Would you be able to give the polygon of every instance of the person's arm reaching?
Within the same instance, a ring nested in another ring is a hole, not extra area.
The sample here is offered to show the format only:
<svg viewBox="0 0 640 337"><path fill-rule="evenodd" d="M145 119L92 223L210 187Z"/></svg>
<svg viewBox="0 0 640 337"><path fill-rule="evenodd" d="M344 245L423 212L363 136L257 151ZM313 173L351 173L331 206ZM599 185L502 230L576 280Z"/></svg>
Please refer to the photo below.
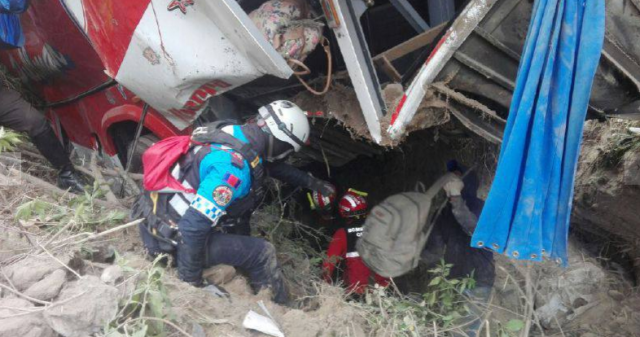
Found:
<svg viewBox="0 0 640 337"><path fill-rule="evenodd" d="M335 233L329 246L327 250L327 256L323 264L323 278L326 282L330 283L335 269L340 260L345 256L347 248L347 235L345 229L338 229Z"/></svg>
<svg viewBox="0 0 640 337"><path fill-rule="evenodd" d="M470 236L472 236L477 224L478 220L477 216L472 212L468 208L464 200L461 196L450 197L450 202L452 206L452 212L457 221L461 226L464 231Z"/></svg>
<svg viewBox="0 0 640 337"><path fill-rule="evenodd" d="M292 185L309 189L314 191L318 191L325 195L329 195L335 192L335 188L329 183L320 179L318 179L299 169L284 162L276 162L272 163L267 163L266 167L270 176L274 178Z"/></svg>
<svg viewBox="0 0 640 337"><path fill-rule="evenodd" d="M464 187L463 181L459 177L455 176L444 186L445 193L446 192L452 207L452 212L457 221L468 235L472 236L478 221L476 214L470 211L461 195L461 192Z"/></svg>

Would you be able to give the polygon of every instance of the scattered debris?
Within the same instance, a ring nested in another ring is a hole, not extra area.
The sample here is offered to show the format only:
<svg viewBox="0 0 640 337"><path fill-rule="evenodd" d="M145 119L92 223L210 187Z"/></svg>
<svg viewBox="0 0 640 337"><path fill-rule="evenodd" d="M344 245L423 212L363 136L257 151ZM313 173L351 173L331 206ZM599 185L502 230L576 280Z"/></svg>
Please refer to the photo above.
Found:
<svg viewBox="0 0 640 337"><path fill-rule="evenodd" d="M247 314L243 322L243 328L259 331L265 334L276 337L283 337L285 336L280 330L275 322L270 318L259 314L251 310Z"/></svg>

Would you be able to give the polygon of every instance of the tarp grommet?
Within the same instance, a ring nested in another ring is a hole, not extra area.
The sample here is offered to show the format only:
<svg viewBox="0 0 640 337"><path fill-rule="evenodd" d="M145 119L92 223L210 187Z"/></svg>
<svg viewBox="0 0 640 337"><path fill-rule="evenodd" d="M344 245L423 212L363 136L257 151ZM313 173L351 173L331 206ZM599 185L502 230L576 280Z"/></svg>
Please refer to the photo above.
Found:
<svg viewBox="0 0 640 337"><path fill-rule="evenodd" d="M478 241L477 244L478 247L483 247L484 246L484 242L482 241Z"/></svg>
<svg viewBox="0 0 640 337"><path fill-rule="evenodd" d="M535 259L539 256L536 254L532 254L531 257L531 259Z"/></svg>
<svg viewBox="0 0 640 337"><path fill-rule="evenodd" d="M520 257L519 256L519 252L517 251L515 251L511 254L516 258Z"/></svg>
<svg viewBox="0 0 640 337"><path fill-rule="evenodd" d="M492 245L493 249L497 249L496 250L500 248L500 246L496 243L495 243Z"/></svg>

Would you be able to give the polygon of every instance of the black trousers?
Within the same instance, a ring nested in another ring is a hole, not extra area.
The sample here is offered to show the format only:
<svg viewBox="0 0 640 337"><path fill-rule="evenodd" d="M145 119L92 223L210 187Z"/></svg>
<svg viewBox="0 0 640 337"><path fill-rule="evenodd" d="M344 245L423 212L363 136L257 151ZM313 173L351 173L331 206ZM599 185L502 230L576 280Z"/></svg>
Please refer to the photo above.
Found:
<svg viewBox="0 0 640 337"><path fill-rule="evenodd" d="M26 132L41 154L57 169L62 170L72 169L73 167L64 148L58 139L46 118L36 109L29 103L23 99L19 93L11 89L3 87L0 90L0 126L6 127L19 132Z"/></svg>
<svg viewBox="0 0 640 337"><path fill-rule="evenodd" d="M492 287L495 279L495 266L492 252L485 250L470 247L471 238L465 233L452 214L449 206L445 208L435 225L430 236L423 253L442 258L447 263L453 264L450 276L452 278L461 278L465 277L473 272L477 287Z"/></svg>
<svg viewBox="0 0 640 337"><path fill-rule="evenodd" d="M272 244L263 239L242 235L231 234L214 231L212 232L210 220L190 207L179 222L179 230L183 240L177 247L178 274L182 280L193 283L200 282L202 269L221 264L226 264L237 268L249 275L251 286L256 292L264 288L272 288L274 302L282 304L288 300L288 294L280 266L277 261L276 250Z"/></svg>

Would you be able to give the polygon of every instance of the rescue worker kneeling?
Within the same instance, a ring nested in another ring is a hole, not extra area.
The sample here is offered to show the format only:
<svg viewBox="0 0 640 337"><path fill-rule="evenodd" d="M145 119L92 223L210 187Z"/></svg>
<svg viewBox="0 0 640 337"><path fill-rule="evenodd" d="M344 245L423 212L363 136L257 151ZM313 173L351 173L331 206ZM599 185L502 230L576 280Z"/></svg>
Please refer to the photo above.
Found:
<svg viewBox="0 0 640 337"><path fill-rule="evenodd" d="M263 198L266 174L291 184L326 193L333 193L333 186L280 161L309 142L310 125L304 112L296 105L287 101L277 101L259 109L257 118L243 125L233 125L217 122L195 130L191 137L174 137L155 144L143 156L145 175L145 191L132 210L132 218L147 218L141 227L142 238L149 254L172 253L176 256L179 277L184 281L198 287L206 286L202 277L203 269L219 264L231 265L247 273L254 292L270 286L276 303L286 303L288 298L274 246L263 239L250 237L250 216ZM171 171L164 180L161 176L163 171ZM170 194L162 192L174 189Z"/></svg>

